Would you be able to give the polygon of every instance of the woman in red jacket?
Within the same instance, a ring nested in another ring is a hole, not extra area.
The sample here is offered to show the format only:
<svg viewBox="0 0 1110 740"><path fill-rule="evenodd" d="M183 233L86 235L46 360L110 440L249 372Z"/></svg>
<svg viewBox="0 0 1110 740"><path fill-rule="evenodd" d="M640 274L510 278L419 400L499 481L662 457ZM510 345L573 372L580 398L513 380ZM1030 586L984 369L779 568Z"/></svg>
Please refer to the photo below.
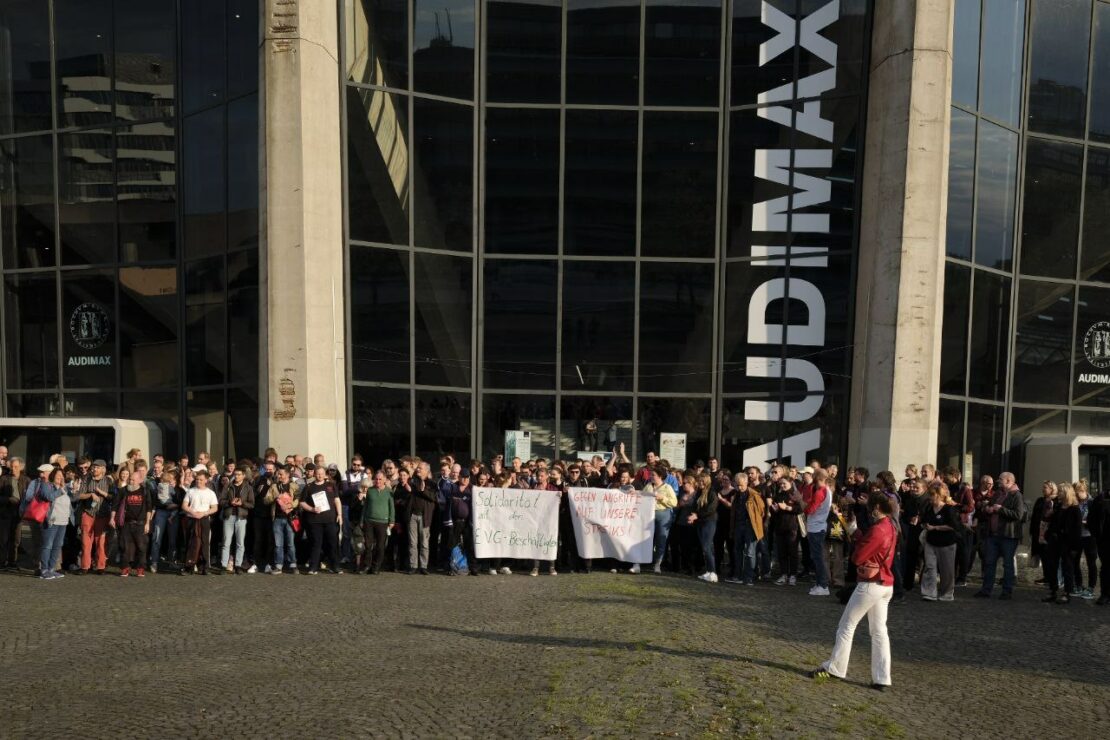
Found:
<svg viewBox="0 0 1110 740"><path fill-rule="evenodd" d="M872 669L872 688L882 691L891 685L891 664L889 640L886 624L888 606L892 596L894 579L891 569L897 542L897 531L890 518L894 508L893 502L883 493L872 493L868 501L868 508L873 524L862 536L858 531L851 560L857 567L857 585L844 611L837 630L835 645L830 659L809 674L814 678L846 677L855 629L862 617L867 616L871 637Z"/></svg>

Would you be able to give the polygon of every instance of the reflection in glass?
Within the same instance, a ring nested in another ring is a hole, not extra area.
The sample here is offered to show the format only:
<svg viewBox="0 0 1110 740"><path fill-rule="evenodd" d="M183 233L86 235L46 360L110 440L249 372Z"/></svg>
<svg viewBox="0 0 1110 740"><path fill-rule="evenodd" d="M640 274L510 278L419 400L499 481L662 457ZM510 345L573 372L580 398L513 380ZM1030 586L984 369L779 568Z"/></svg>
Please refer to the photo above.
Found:
<svg viewBox="0 0 1110 740"><path fill-rule="evenodd" d="M484 460L505 452L505 431L520 430L530 432L532 458L541 457L551 460L555 457L555 401L553 395L514 395L485 393L482 398L482 446L481 455ZM511 459L507 459L505 467L511 467Z"/></svg>
<svg viewBox="0 0 1110 740"><path fill-rule="evenodd" d="M255 94L240 98L229 103L227 107L229 141L236 143L228 148L228 201L227 206L228 250L245 249L257 249L259 238L259 149L258 145L259 125L258 96Z"/></svg>
<svg viewBox="0 0 1110 740"><path fill-rule="evenodd" d="M124 121L139 121L172 116L174 112L176 65L176 21L174 0L114 0L115 33L115 89L116 117ZM257 57L257 43L252 48Z"/></svg>
<svg viewBox="0 0 1110 740"><path fill-rule="evenodd" d="M257 91L259 86L259 9L261 4L254 0L227 0L227 57L228 95L229 99L248 93Z"/></svg>
<svg viewBox="0 0 1110 740"><path fill-rule="evenodd" d="M974 116L954 108L951 113L948 201L946 231L946 255L967 260L971 259L975 144L975 130L976 120Z"/></svg>
<svg viewBox="0 0 1110 740"><path fill-rule="evenodd" d="M958 395L966 395L968 315L970 309L971 271L969 267L946 262L945 269L943 326L941 344L940 392Z"/></svg>
<svg viewBox="0 0 1110 740"><path fill-rule="evenodd" d="M1081 278L1085 280L1096 280L1102 282L1110 282L1110 239L1106 238L1110 231L1110 151L1090 146L1087 153L1087 169L1085 179L1085 201L1083 223L1083 239L1081 269Z"/></svg>
<svg viewBox="0 0 1110 740"><path fill-rule="evenodd" d="M415 284L419 287L415 294L415 380L418 384L468 387L470 383L472 308L472 260L468 257L464 258L419 252L414 254L415 268Z"/></svg>
<svg viewBox="0 0 1110 740"><path fill-rule="evenodd" d="M120 254L120 261L127 262L173 259L176 255L176 173L175 134L171 121L116 128L116 158Z"/></svg>
<svg viewBox="0 0 1110 740"><path fill-rule="evenodd" d="M638 0L567 0L567 15L566 99L568 103L593 103L634 105L638 102L640 9Z"/></svg>
<svg viewBox="0 0 1110 740"><path fill-rule="evenodd" d="M772 58L766 58L761 52L761 46L776 35L776 31L763 22L764 3L760 0L736 0L732 3L731 84L729 105L735 106L756 104L760 94L796 80L795 57L793 47L788 51L784 49ZM770 5L790 15L795 15L795 0L784 2L777 0ZM837 25L844 23L842 2L841 19ZM841 51L838 44L838 58Z"/></svg>
<svg viewBox="0 0 1110 740"><path fill-rule="evenodd" d="M110 124L113 119L112 100L112 0L54 0L58 123L60 127L83 126Z"/></svg>
<svg viewBox="0 0 1110 740"><path fill-rule="evenodd" d="M186 259L224 253L226 246L226 210L225 193L227 180L225 146L225 107L219 106L185 118L183 125L183 148L186 153L183 164L183 234Z"/></svg>
<svg viewBox="0 0 1110 740"><path fill-rule="evenodd" d="M707 392L711 389L712 311L715 293L713 281L713 264L643 263L640 269L639 390L665 392Z"/></svg>
<svg viewBox="0 0 1110 740"><path fill-rule="evenodd" d="M418 91L472 100L474 96L475 0L414 0L413 61L414 89Z"/></svg>
<svg viewBox="0 0 1110 740"><path fill-rule="evenodd" d="M972 294L972 316L970 354L970 371L968 381L968 395L973 397L1000 400L1004 400L1008 365L1008 347L1010 304L1010 279L993 273L975 270Z"/></svg>
<svg viewBox="0 0 1110 740"><path fill-rule="evenodd" d="M0 69L0 135L50 129L52 125L51 106L49 5L41 0L9 0L0 6L0 33L5 38L7 59Z"/></svg>
<svg viewBox="0 0 1110 740"><path fill-rule="evenodd" d="M718 116L710 113L645 112L644 116L641 253L646 256L712 257L715 252Z"/></svg>
<svg viewBox="0 0 1110 740"><path fill-rule="evenodd" d="M484 386L496 388L554 389L555 385L557 298L557 272L555 263L550 261L488 259L484 266L484 316L483 355Z"/></svg>
<svg viewBox="0 0 1110 740"><path fill-rule="evenodd" d="M36 389L56 387L58 379L58 357L57 352L58 322L56 302L56 279L54 273L45 274L18 274L6 276L4 280L4 298L6 386L10 388Z"/></svg>
<svg viewBox="0 0 1110 740"><path fill-rule="evenodd" d="M562 339L562 389L567 390L632 390L635 298L635 265L627 262L606 263L565 261L563 267Z"/></svg>
<svg viewBox="0 0 1110 740"><path fill-rule="evenodd" d="M1103 436L1110 434L1110 413L1092 411L1072 410L1069 429L1069 434L1091 434Z"/></svg>
<svg viewBox="0 0 1110 740"><path fill-rule="evenodd" d="M414 237L416 246L466 251L471 251L473 238L474 124L474 107L416 97L413 103L414 180L413 191L415 200Z"/></svg>
<svg viewBox="0 0 1110 740"><path fill-rule="evenodd" d="M732 262L725 264L724 315L731 318L723 322L722 341L720 353L723 393L770 395L781 393L782 383L778 373L771 378L746 374L748 357L782 357L781 344L749 343L749 310L753 294L765 281L785 279L786 266L774 267L752 262ZM765 309L764 313L767 324L783 325L786 320L786 301L773 299Z"/></svg>
<svg viewBox="0 0 1110 740"><path fill-rule="evenodd" d="M1106 374L1106 360L1110 358L1110 337L1106 336L1104 323L1110 315L1110 288L1081 286L1079 289L1074 344L1074 376L1071 403L1077 406L1110 406L1110 386L1088 376Z"/></svg>
<svg viewBox="0 0 1110 740"><path fill-rule="evenodd" d="M225 0L208 0L204 2L181 2L181 60L183 87L183 103L186 114L222 101L226 93L226 15Z"/></svg>
<svg viewBox="0 0 1110 740"><path fill-rule="evenodd" d="M415 437L416 441L415 454L435 465L435 461L447 454L453 455L456 460L466 461L470 456L471 397L469 393L419 391L415 392Z"/></svg>
<svg viewBox="0 0 1110 740"><path fill-rule="evenodd" d="M1015 220L1015 201L1018 149L1018 135L984 120L980 122L976 197L977 207L975 261L982 265L1004 270L1010 269L1012 257Z"/></svg>
<svg viewBox="0 0 1110 740"><path fill-rule="evenodd" d="M1030 136L1027 143L1023 208L1020 270L1022 274L1074 279L1078 249L1079 225L1082 182L1083 145L1047 141Z"/></svg>
<svg viewBox="0 0 1110 740"><path fill-rule="evenodd" d="M350 238L365 241L407 245L409 241L409 220L410 204L409 169L411 153L407 122L408 97L373 89L347 87L347 173L349 228Z"/></svg>
<svg viewBox="0 0 1110 740"><path fill-rule="evenodd" d="M600 255L605 254L631 256L635 253L636 202L637 114L633 111L602 111L568 110L566 114L564 194L564 251L568 254Z"/></svg>
<svg viewBox="0 0 1110 740"><path fill-rule="evenodd" d="M404 389L363 387L357 385L352 388L352 425L353 445L350 453L363 455L367 465L378 468L383 460L388 458L398 461L401 456L411 454L412 446L410 435L411 427L410 408L410 390Z"/></svg>
<svg viewBox="0 0 1110 740"><path fill-rule="evenodd" d="M1091 105L1088 138L1105 143L1110 142L1110 3L1095 3L1095 27L1092 45L1093 49L1091 92Z"/></svg>
<svg viewBox="0 0 1110 740"><path fill-rule="evenodd" d="M498 102L542 102L557 103L560 99L560 81L562 32L561 23L561 0L489 0L486 4L486 95L488 100Z"/></svg>
<svg viewBox="0 0 1110 740"><path fill-rule="evenodd" d="M1084 135L1087 103L1088 48L1090 35L1091 0L1034 0L1031 24L1028 126L1031 130L1065 136L1080 137Z"/></svg>
<svg viewBox="0 0 1110 740"><path fill-rule="evenodd" d="M63 415L70 417L108 418L118 418L118 394L114 392L79 393L66 392L63 408Z"/></svg>
<svg viewBox="0 0 1110 740"><path fill-rule="evenodd" d="M715 106L719 104L719 57L721 46L721 0L647 0L645 21L644 102L649 105Z"/></svg>
<svg viewBox="0 0 1110 740"><path fill-rule="evenodd" d="M223 390L211 390L199 391L191 390L186 393L186 421L185 440L186 448L180 452L195 458L199 452L205 451L215 455L220 451L225 449L225 395Z"/></svg>
<svg viewBox="0 0 1110 740"><path fill-rule="evenodd" d="M59 223L63 264L106 263L115 261L115 227L116 217L113 163L113 133L109 130L92 130L58 136Z"/></svg>
<svg viewBox="0 0 1110 740"><path fill-rule="evenodd" d="M577 453L588 453L600 451L612 451L620 444L624 444L626 453L631 459L635 434L632 418L632 399L620 397L590 396L575 397L563 396L561 400L561 415L559 435L559 456L574 459Z"/></svg>
<svg viewBox="0 0 1110 740"><path fill-rule="evenodd" d="M345 32L345 59L347 79L357 83L380 85L403 89L408 88L408 0L344 0Z"/></svg>
<svg viewBox="0 0 1110 740"><path fill-rule="evenodd" d="M1002 470L1003 431L1005 407L973 403L969 403L967 410L967 427L964 465L968 464L969 457L973 480L977 480L979 476L987 474L996 478Z"/></svg>
<svg viewBox="0 0 1110 740"><path fill-rule="evenodd" d="M260 326L259 321L259 261L257 251L246 250L229 255L227 263L228 290L227 301L229 316L229 358L228 383L239 383L249 386L257 386L258 376Z"/></svg>
<svg viewBox="0 0 1110 740"><path fill-rule="evenodd" d="M995 118L1014 127L1018 127L1021 102L1023 49L1025 30L1025 0L985 0L983 7L983 32L982 69L980 110L982 114Z"/></svg>
<svg viewBox="0 0 1110 740"><path fill-rule="evenodd" d="M529 109L491 109L486 110L486 154L485 249L489 252L516 253L555 253L558 233L559 169L559 112L555 110Z"/></svg>
<svg viewBox="0 0 1110 740"><path fill-rule="evenodd" d="M949 466L962 470L964 419L964 402L941 398L939 404L938 435L936 462L938 469Z"/></svg>
<svg viewBox="0 0 1110 740"><path fill-rule="evenodd" d="M1022 279L1017 304L1017 317L1013 359L1014 365L1012 395L1013 401L1049 404L1066 404L1068 400L1068 377L1070 370L1071 339L1073 315L1074 286ZM977 370L973 363L972 372Z"/></svg>
<svg viewBox="0 0 1110 740"><path fill-rule="evenodd" d="M119 334L116 324L116 274L114 270L83 270L62 272L62 312L61 317L63 384L66 388L117 388L117 338Z"/></svg>
<svg viewBox="0 0 1110 740"><path fill-rule="evenodd" d="M981 0L955 0L953 27L952 78L951 95L953 104L959 104L974 110L978 103L979 63L980 17Z"/></svg>
<svg viewBox="0 0 1110 740"><path fill-rule="evenodd" d="M1066 433L1068 409L1027 408L1013 407L1010 413L1010 444L1007 464L1010 470L1025 470L1025 443L1033 433L1045 435Z"/></svg>
<svg viewBox="0 0 1110 740"><path fill-rule="evenodd" d="M178 355L178 272L176 266L162 267L124 267L119 270L119 318L121 381L123 386L143 389L175 386L178 381L178 369L181 361Z"/></svg>
<svg viewBox="0 0 1110 740"><path fill-rule="evenodd" d="M54 174L52 141L50 135L3 140L0 144L0 237L4 267L8 269L54 266L56 260L54 216Z"/></svg>
<svg viewBox="0 0 1110 740"><path fill-rule="evenodd" d="M177 459L180 451L179 430L180 415L179 406L179 394L166 392L159 393L123 392L121 396L120 418L148 420L156 424L162 432L162 443L161 450L168 458Z"/></svg>
<svg viewBox="0 0 1110 740"><path fill-rule="evenodd" d="M259 403L257 395L257 382L248 388L229 388L227 396L227 416L228 438L227 457L231 459L240 459L244 457L254 457L259 449Z"/></svg>
<svg viewBox="0 0 1110 740"><path fill-rule="evenodd" d="M36 417L60 415L61 405L57 394L7 394L7 415L13 417Z"/></svg>
<svg viewBox="0 0 1110 740"><path fill-rule="evenodd" d="M640 398L639 402L639 445L636 450L636 459L643 459L648 451L659 452L661 434L668 432L681 432L687 435L685 467L690 467L698 460L706 461L709 454L710 399L692 398ZM675 467L681 466L682 461L668 460Z"/></svg>
<svg viewBox="0 0 1110 740"><path fill-rule="evenodd" d="M806 462L812 459L818 459L823 465L834 464L842 467L845 461L841 456L845 448L845 420L848 415L848 403L847 395L842 393L825 393L821 398L821 406L812 418L798 422L783 422L782 427L781 438L785 439L808 432L816 428L820 431L820 447L805 453ZM787 402L808 400L803 397L786 397Z"/></svg>
<svg viewBox="0 0 1110 740"><path fill-rule="evenodd" d="M361 380L406 383L410 382L409 299L409 254L396 250L350 245L350 329L351 365L354 380Z"/></svg>
<svg viewBox="0 0 1110 740"><path fill-rule="evenodd" d="M212 257L186 264L185 272L185 378L188 385L210 385L224 383L227 355L227 309L225 293L224 257Z"/></svg>

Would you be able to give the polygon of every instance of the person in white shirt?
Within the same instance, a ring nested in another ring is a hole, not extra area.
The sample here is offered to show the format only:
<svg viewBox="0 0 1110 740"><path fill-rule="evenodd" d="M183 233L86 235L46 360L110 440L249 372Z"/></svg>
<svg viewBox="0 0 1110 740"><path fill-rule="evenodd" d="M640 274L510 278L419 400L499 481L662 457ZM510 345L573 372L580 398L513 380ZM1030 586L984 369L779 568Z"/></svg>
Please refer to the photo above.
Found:
<svg viewBox="0 0 1110 740"><path fill-rule="evenodd" d="M186 528L189 538L185 567L181 571L182 575L190 574L199 566L199 574L206 575L210 554L210 528L211 516L218 511L218 500L215 493L208 488L209 475L207 471L201 469L196 472L194 486L187 491L181 509L187 519Z"/></svg>

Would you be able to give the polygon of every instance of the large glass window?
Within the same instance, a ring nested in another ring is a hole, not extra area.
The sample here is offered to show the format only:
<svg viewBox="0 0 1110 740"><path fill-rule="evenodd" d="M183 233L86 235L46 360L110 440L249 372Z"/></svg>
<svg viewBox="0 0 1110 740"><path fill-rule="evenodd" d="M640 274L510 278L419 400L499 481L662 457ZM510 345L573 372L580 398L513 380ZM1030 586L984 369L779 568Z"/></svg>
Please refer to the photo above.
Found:
<svg viewBox="0 0 1110 740"><path fill-rule="evenodd" d="M350 238L363 241L405 245L409 243L410 188L409 177L411 150L408 123L408 97L379 90L347 87L347 166L349 230Z"/></svg>
<svg viewBox="0 0 1110 740"><path fill-rule="evenodd" d="M966 395L968 322L970 307L971 272L969 267L949 262L945 268L944 321L941 342L941 363L940 392L958 395Z"/></svg>
<svg viewBox="0 0 1110 740"><path fill-rule="evenodd" d="M1079 290L1074 343L1074 376L1071 403L1077 406L1110 406L1110 385L1102 381L1110 365L1110 287L1081 286Z"/></svg>
<svg viewBox="0 0 1110 740"><path fill-rule="evenodd" d="M352 82L387 86L404 90L408 88L408 0L344 0L345 34L345 59L347 78Z"/></svg>
<svg viewBox="0 0 1110 740"><path fill-rule="evenodd" d="M62 272L62 361L64 386L71 388L118 388L117 376L118 366L117 340L119 333L116 326L115 295L116 274L114 270L101 269Z"/></svg>
<svg viewBox="0 0 1110 740"><path fill-rule="evenodd" d="M114 263L116 255L116 218L113 134L111 130L90 130L58 136L58 151L59 225L63 265Z"/></svg>
<svg viewBox="0 0 1110 740"><path fill-rule="evenodd" d="M645 256L689 257L713 257L716 231L717 149L719 115L713 114L665 112L644 113L641 226L641 254Z"/></svg>
<svg viewBox="0 0 1110 740"><path fill-rule="evenodd" d="M634 351L635 265L630 262L569 262L564 262L563 275L562 327L562 386L563 390L632 390Z"/></svg>
<svg viewBox="0 0 1110 740"><path fill-rule="evenodd" d="M1091 147L1088 149L1084 191L1083 245L1082 250L1081 278L1085 280L1096 280L1102 282L1110 282L1110 241L1107 237L1110 232L1110 150Z"/></svg>
<svg viewBox="0 0 1110 740"><path fill-rule="evenodd" d="M990 272L976 270L972 290L972 318L970 352L970 371L968 375L968 394L978 398L1004 400L1008 367L1008 341L1010 310L1010 279Z"/></svg>
<svg viewBox="0 0 1110 740"><path fill-rule="evenodd" d="M1082 137L1085 131L1087 104L1088 49L1091 30L1091 0L1033 0L1030 43L1030 74L1028 126L1030 130L1064 136Z"/></svg>
<svg viewBox="0 0 1110 740"><path fill-rule="evenodd" d="M978 99L980 26L981 0L955 0L954 6L951 98L953 103L962 105L973 109L977 107Z"/></svg>
<svg viewBox="0 0 1110 740"><path fill-rule="evenodd" d="M418 456L433 462L444 455L451 454L464 463L470 456L471 398L468 393L434 392L417 390L415 394L415 451Z"/></svg>
<svg viewBox="0 0 1110 740"><path fill-rule="evenodd" d="M56 299L56 277L52 272L45 274L22 274L8 275L4 281L5 341L4 353L7 371L6 382L9 388L35 389L56 387L58 382L58 319Z"/></svg>
<svg viewBox="0 0 1110 740"><path fill-rule="evenodd" d="M1025 0L983 0L983 7L981 93L980 112L1014 128L1019 125L1022 82L1022 56L1025 22ZM968 32L961 28L960 34Z"/></svg>
<svg viewBox="0 0 1110 740"><path fill-rule="evenodd" d="M1022 226L1021 273L1026 274L1070 279L1074 278L1078 248L1080 209L1083 178L1083 145L1048 141L1031 137L1027 143Z"/></svg>
<svg viewBox="0 0 1110 740"><path fill-rule="evenodd" d="M485 261L484 270L484 315L483 354L484 386L498 388L554 389L556 372L557 266L552 261L494 259Z"/></svg>
<svg viewBox="0 0 1110 740"><path fill-rule="evenodd" d="M387 457L397 461L401 456L411 454L412 446L411 435L411 413L410 390L404 389L369 387L357 385L352 388L352 431L354 450L360 453L376 467Z"/></svg>
<svg viewBox="0 0 1110 740"><path fill-rule="evenodd" d="M486 94L488 100L503 102L559 102L561 78L562 0L490 0L486 4L487 83Z"/></svg>
<svg viewBox="0 0 1110 740"><path fill-rule="evenodd" d="M630 111L612 111L568 110L566 114L566 139L564 197L564 251L569 254L632 256L635 252L636 236L636 213L637 113Z"/></svg>
<svg viewBox="0 0 1110 740"><path fill-rule="evenodd" d="M131 122L172 116L175 110L176 58L175 0L114 0L115 37L115 89L116 117L122 121ZM246 50L257 49L257 39L253 39L254 43L245 42ZM245 56L258 57L256 52ZM229 50L237 47L231 44Z"/></svg>
<svg viewBox="0 0 1110 740"><path fill-rule="evenodd" d="M482 399L482 459L487 460L495 455L504 453L505 431L516 430L529 432L532 458L543 457L551 461L555 455L555 403L552 395L499 394L485 393Z"/></svg>
<svg viewBox="0 0 1110 740"><path fill-rule="evenodd" d="M464 99L474 98L475 0L413 0L414 15L413 48L413 74L414 90Z"/></svg>
<svg viewBox="0 0 1110 740"><path fill-rule="evenodd" d="M225 107L215 107L185 118L183 131L185 151L190 155L184 158L183 220L184 254L188 259L223 253L226 249L226 192L227 180L225 146Z"/></svg>
<svg viewBox="0 0 1110 740"><path fill-rule="evenodd" d="M120 344L121 382L124 387L150 389L175 386L178 381L179 359L177 342L178 334L178 272L175 266L159 267L123 267L118 272L120 309Z"/></svg>
<svg viewBox="0 0 1110 740"><path fill-rule="evenodd" d="M467 251L472 249L474 172L473 144L474 108L469 106L415 98L413 116L414 146L415 246Z"/></svg>
<svg viewBox="0 0 1110 740"><path fill-rule="evenodd" d="M167 121L121 127L116 130L118 216L120 249L119 258L121 262L134 262L173 259L176 255L176 213L177 199L176 176L176 142L172 123ZM238 176L252 182L257 194L257 168L253 171L241 172ZM259 226L255 222L251 227L256 234Z"/></svg>
<svg viewBox="0 0 1110 740"><path fill-rule="evenodd" d="M1014 371L1012 396L1014 401L1048 404L1066 404L1068 400L1068 385L1075 286L1022 279L1020 283L1017 307L1016 334L1014 344Z"/></svg>
<svg viewBox="0 0 1110 740"><path fill-rule="evenodd" d="M640 33L640 3L636 0L567 0L566 100L570 103L636 104L638 100Z"/></svg>
<svg viewBox="0 0 1110 740"><path fill-rule="evenodd" d="M89 126L109 124L114 120L113 107L112 0L54 0L54 10L57 84L56 93L58 121L61 127Z"/></svg>
<svg viewBox="0 0 1110 740"><path fill-rule="evenodd" d="M1110 142L1110 4L1098 1L1095 5L1095 26L1092 47L1093 51L1089 131L1089 139L1102 142Z"/></svg>
<svg viewBox="0 0 1110 740"><path fill-rule="evenodd" d="M471 369L472 281L471 259L417 252L415 256L415 300L414 331L415 375L416 383L424 385L470 386Z"/></svg>
<svg viewBox="0 0 1110 740"><path fill-rule="evenodd" d="M555 110L529 109L491 109L486 110L486 163L485 248L487 252L518 253L555 253L558 235L559 199L559 112Z"/></svg>
<svg viewBox="0 0 1110 740"><path fill-rule="evenodd" d="M0 191L0 234L3 264L8 269L54 266L56 260L54 198L54 163L51 137L47 135L12 139L0 141L0 176L3 180L3 187Z"/></svg>
<svg viewBox="0 0 1110 740"><path fill-rule="evenodd" d="M709 264L671 263L643 263L640 268L639 385L640 391L675 392L707 392L711 389L712 320L712 308L714 301L713 266Z"/></svg>
<svg viewBox="0 0 1110 740"><path fill-rule="evenodd" d="M976 118L972 115L955 108L952 110L949 163L948 202L946 238L946 252L950 256L970 261L972 250L972 220L974 207L975 147Z"/></svg>
<svg viewBox="0 0 1110 740"><path fill-rule="evenodd" d="M0 28L5 34L7 58L0 74L0 135L51 129L50 33L49 4L40 0L10 0L0 5Z"/></svg>
<svg viewBox="0 0 1110 740"><path fill-rule="evenodd" d="M982 265L1004 270L1010 269L1012 262L1015 219L1018 152L1018 135L986 121L980 120L976 194L975 261Z"/></svg>
<svg viewBox="0 0 1110 740"><path fill-rule="evenodd" d="M720 0L646 0L644 54L644 95L646 105L716 106L719 100L719 74L721 46L721 19Z"/></svg>
<svg viewBox="0 0 1110 740"><path fill-rule="evenodd" d="M409 299L411 294L409 279L409 255L403 251L357 246L350 246L350 340L352 377L356 380L408 383L410 379Z"/></svg>
<svg viewBox="0 0 1110 740"><path fill-rule="evenodd" d="M227 325L226 278L223 257L212 257L187 264L185 271L185 315L186 381L188 385L212 385L225 383L227 351Z"/></svg>

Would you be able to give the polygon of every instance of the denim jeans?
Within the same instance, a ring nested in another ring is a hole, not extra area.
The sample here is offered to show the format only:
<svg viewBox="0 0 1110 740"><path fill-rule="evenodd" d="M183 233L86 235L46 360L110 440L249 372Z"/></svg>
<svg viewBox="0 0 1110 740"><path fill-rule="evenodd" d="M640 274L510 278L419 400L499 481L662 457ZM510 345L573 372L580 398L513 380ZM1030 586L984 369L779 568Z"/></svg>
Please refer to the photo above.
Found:
<svg viewBox="0 0 1110 740"><path fill-rule="evenodd" d="M734 531L732 557L732 576L752 584L755 578L756 558L757 547L760 541L756 539L754 529L750 526L738 526Z"/></svg>
<svg viewBox="0 0 1110 740"><path fill-rule="evenodd" d="M765 528L765 537L759 540L756 547L758 564L758 573L761 578L768 578L771 572L771 561L770 546Z"/></svg>
<svg viewBox="0 0 1110 740"><path fill-rule="evenodd" d="M825 561L825 552L826 530L822 530L817 532L808 532L807 537L809 551L815 577L816 585L823 588L828 588L829 584L828 571Z"/></svg>
<svg viewBox="0 0 1110 740"><path fill-rule="evenodd" d="M716 565L714 557L714 550L713 543L717 525L717 518L696 522L698 537L705 563L707 573L712 573L716 571Z"/></svg>
<svg viewBox="0 0 1110 740"><path fill-rule="evenodd" d="M234 514L223 521L223 536L221 544L221 556L220 563L223 568L228 567L233 534L236 542L235 559L235 567L243 567L245 555L245 541L247 526L247 520Z"/></svg>
<svg viewBox="0 0 1110 740"><path fill-rule="evenodd" d="M149 562L150 566L157 566L160 558L163 535L168 537L168 553L171 560L175 554L176 544L177 511L157 509L152 521Z"/></svg>
<svg viewBox="0 0 1110 740"><path fill-rule="evenodd" d="M273 565L276 570L285 567L293 568L296 563L295 533L288 518L278 517L273 520L272 531L273 529L274 546Z"/></svg>
<svg viewBox="0 0 1110 740"><path fill-rule="evenodd" d="M981 592L989 595L993 589L996 575L997 563L1000 557L1003 561L1003 593L1011 593L1014 587L1015 579L1015 571L1014 558L1018 543L1018 538L1009 538L992 535L986 538L984 558L984 574Z"/></svg>
<svg viewBox="0 0 1110 740"><path fill-rule="evenodd" d="M44 574L53 571L55 563L60 556L66 530L66 525L43 525L41 529L42 533L42 544L39 559L40 572Z"/></svg>
<svg viewBox="0 0 1110 740"><path fill-rule="evenodd" d="M655 518L653 542L653 565L659 565L662 561L665 555L667 542L674 519L674 508L667 508L655 512Z"/></svg>

